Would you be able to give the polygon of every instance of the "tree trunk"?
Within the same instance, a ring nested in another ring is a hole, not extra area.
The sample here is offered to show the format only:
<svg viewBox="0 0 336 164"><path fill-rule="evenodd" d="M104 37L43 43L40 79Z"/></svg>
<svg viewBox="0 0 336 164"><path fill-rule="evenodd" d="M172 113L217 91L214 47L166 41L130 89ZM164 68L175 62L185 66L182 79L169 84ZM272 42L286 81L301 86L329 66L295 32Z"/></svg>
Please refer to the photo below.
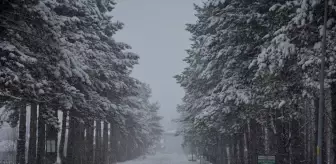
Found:
<svg viewBox="0 0 336 164"><path fill-rule="evenodd" d="M112 123L111 121L110 126L110 164L112 164L116 163L116 151L117 143L115 133L115 128L113 124Z"/></svg>
<svg viewBox="0 0 336 164"><path fill-rule="evenodd" d="M77 164L81 164L81 156L80 149L82 149L82 144L80 147L79 145L81 144L80 139L81 139L80 132L80 124L77 119L78 118L71 118L74 120L72 125L74 126L69 128L71 128L73 132L72 133L71 139L74 146L72 146L72 150L73 156L72 156L73 164ZM68 163L71 164L72 164L72 163Z"/></svg>
<svg viewBox="0 0 336 164"><path fill-rule="evenodd" d="M223 159L224 160L222 160L224 164L228 164L232 162L228 161L230 160L229 153L228 149L226 148L228 148L226 144L224 143L223 143L222 147L221 151L222 149Z"/></svg>
<svg viewBox="0 0 336 164"><path fill-rule="evenodd" d="M39 105L39 109L38 126L38 140L37 157L37 164L45 164L45 118L43 116L45 112L45 109L43 105Z"/></svg>
<svg viewBox="0 0 336 164"><path fill-rule="evenodd" d="M75 160L74 159L76 155L74 151L74 147L78 145L75 145L75 130L77 127L76 128L76 123L74 111L70 111L69 114L69 125L68 134L67 151L66 162L64 163L69 164L74 164Z"/></svg>
<svg viewBox="0 0 336 164"><path fill-rule="evenodd" d="M227 145L228 145L228 156L229 162L230 164L234 164L234 158L235 160L234 153L234 142L233 144L231 139L227 140L229 141Z"/></svg>
<svg viewBox="0 0 336 164"><path fill-rule="evenodd" d="M258 160L258 155L265 155L265 149L264 134L265 136L263 129L263 125L259 123L255 120L255 133L254 133L256 136L257 142L255 150L256 149L257 154L255 158L256 164Z"/></svg>
<svg viewBox="0 0 336 164"><path fill-rule="evenodd" d="M219 164L220 163L224 163L225 159L226 160L223 153L225 152L223 151L225 147L224 140L224 136L222 135L218 135L220 136L216 137L217 141L217 145L216 143L217 146L215 150L216 150L216 154L212 154L215 155L216 155L216 160L215 162ZM213 162L212 160L211 162Z"/></svg>
<svg viewBox="0 0 336 164"><path fill-rule="evenodd" d="M103 147L102 151L103 159L103 164L108 164L108 122L104 121L103 134Z"/></svg>
<svg viewBox="0 0 336 164"><path fill-rule="evenodd" d="M309 129L310 123L307 121L311 121L309 119L309 110L307 105L307 101L305 99L304 102L304 107L302 112L304 113L303 124L307 124L304 127L304 154L305 162L308 164L310 164L309 157L310 159L309 155L310 157L309 150L310 146L309 139Z"/></svg>
<svg viewBox="0 0 336 164"><path fill-rule="evenodd" d="M328 158L328 150L329 152L328 148L329 148L328 142L329 138L328 137L329 129L329 125L328 121L325 116L328 115L329 117L328 112L328 108L325 107L325 104L324 106L324 112L323 119L324 125L322 131L323 142L322 143L323 147L322 145L322 164L328 164L329 159ZM327 99L327 96L325 96L325 99Z"/></svg>
<svg viewBox="0 0 336 164"><path fill-rule="evenodd" d="M127 136L124 134L120 134L121 137L119 139L120 144L119 145L119 155L120 159L119 157L120 162L123 162L127 160L127 152L128 154L127 149L127 144L126 139L127 141ZM192 153L194 153L193 150Z"/></svg>
<svg viewBox="0 0 336 164"><path fill-rule="evenodd" d="M78 164L86 164L85 155L85 146L86 148L85 141L85 136L84 123L80 122L77 122L78 127L76 133L77 131L76 136L76 145L82 145L80 146L76 146L75 150L77 155L75 156L77 157L76 159L78 160Z"/></svg>
<svg viewBox="0 0 336 164"><path fill-rule="evenodd" d="M329 149L328 140L329 140L328 135L329 131L328 133L329 128L328 130L329 125L327 120L325 118L324 121L324 126L322 130L323 130L322 136L323 138L323 143L322 141L323 146L322 157L322 163L324 164L328 164L329 159L328 158L328 150L329 152L328 147ZM327 112L326 109L325 107L325 112Z"/></svg>
<svg viewBox="0 0 336 164"><path fill-rule="evenodd" d="M273 124L274 126L275 124L273 118L272 118L271 122L272 121L271 125L269 125L268 130L268 139L269 145L268 143L269 148L268 146L268 150L269 151L265 152L271 155L275 155L277 152L277 141L276 128L275 126L273 128Z"/></svg>
<svg viewBox="0 0 336 164"><path fill-rule="evenodd" d="M333 136L332 141L332 150L334 154L334 158L333 161L336 162L336 83L334 82L330 84L331 94L331 103L332 111L331 109L332 115L332 138Z"/></svg>
<svg viewBox="0 0 336 164"><path fill-rule="evenodd" d="M286 128L286 123L282 120L278 119L277 121L276 119L276 129L277 133L275 134L276 138L276 146L275 148L277 149L276 154L276 163L282 164L286 164L289 163L289 158L288 154L289 154L287 147L288 149L288 128ZM277 111L276 117L281 117L280 111Z"/></svg>
<svg viewBox="0 0 336 164"><path fill-rule="evenodd" d="M51 123L47 124L46 125L46 141L47 145L46 147L47 149L46 154L46 164L54 164L57 160L57 151L58 131L54 124L49 124ZM53 114L52 119L55 119L55 117L58 123L58 114L57 110L53 110Z"/></svg>
<svg viewBox="0 0 336 164"><path fill-rule="evenodd" d="M120 162L122 154L121 143L122 139L120 131L118 127L116 126L114 126L114 131L116 143L115 152L116 152L115 156L116 154L116 161L119 162Z"/></svg>
<svg viewBox="0 0 336 164"><path fill-rule="evenodd" d="M252 164L253 162L254 149L253 148L253 143L257 141L254 140L253 142L253 137L251 137L255 135L256 134L252 134L251 127L251 120L249 120L247 124L247 129L246 127L247 133L247 147L248 151L247 154L247 158L248 164Z"/></svg>
<svg viewBox="0 0 336 164"><path fill-rule="evenodd" d="M239 158L238 153L239 155L238 148L238 139L239 141L238 136L237 134L233 134L235 135L231 136L231 141L233 145L232 148L233 153L232 164L238 164L238 156Z"/></svg>
<svg viewBox="0 0 336 164"><path fill-rule="evenodd" d="M95 164L101 163L102 162L101 155L102 150L101 148L102 144L101 139L101 121L99 120L100 121L96 121L96 129L95 129L96 131L95 142L96 140L95 145Z"/></svg>
<svg viewBox="0 0 336 164"><path fill-rule="evenodd" d="M291 142L292 156L293 162L291 163L296 164L305 163L304 158L304 142L303 137L301 134L299 120L295 119L293 119L291 125L291 137L292 135Z"/></svg>
<svg viewBox="0 0 336 164"><path fill-rule="evenodd" d="M32 103L31 106L30 127L29 139L28 156L28 164L36 164L36 155L37 144L36 146L37 136L36 134L37 130L37 105L36 103Z"/></svg>
<svg viewBox="0 0 336 164"><path fill-rule="evenodd" d="M62 128L59 148L59 153L61 160L62 163L64 163L66 158L64 153L65 145L65 138L66 134L67 124L68 111L65 111L64 109L62 116L63 117L62 120Z"/></svg>
<svg viewBox="0 0 336 164"><path fill-rule="evenodd" d="M248 164L257 164L258 156L258 155L263 148L263 144L260 144L260 141L262 141L261 136L261 130L262 132L260 125L256 122L257 121L252 119L251 121L250 119L250 129L251 135L250 133L251 138L250 139L250 144L251 142L249 153L250 151L250 163Z"/></svg>
<svg viewBox="0 0 336 164"><path fill-rule="evenodd" d="M240 133L238 138L239 140L239 144L238 142L239 146L239 164L243 164L245 163L244 152L244 143L245 145L244 138L244 133Z"/></svg>
<svg viewBox="0 0 336 164"><path fill-rule="evenodd" d="M314 149L315 147L314 152L314 157L313 161L315 162L317 161L316 156L316 148L317 144L318 132L318 121L319 105L319 99L317 96L314 100L314 109L315 107L314 114L314 119L315 123L314 128Z"/></svg>
<svg viewBox="0 0 336 164"><path fill-rule="evenodd" d="M20 110L19 115L19 134L17 144L17 148L16 163L19 164L25 164L26 160L25 159L25 153L26 133L26 106L24 105L18 110Z"/></svg>
<svg viewBox="0 0 336 164"><path fill-rule="evenodd" d="M310 122L309 136L310 140L310 164L311 164L315 163L316 159L315 161L315 152L316 148L315 141L315 135L314 131L315 123L313 120L314 120L315 111L313 110L315 110L314 106L312 109L311 107L309 112L310 112L309 116ZM314 104L311 101L309 102L312 104Z"/></svg>
<svg viewBox="0 0 336 164"><path fill-rule="evenodd" d="M247 120L244 127L244 162L247 164L249 164L249 151L250 149L249 144L250 146L249 141L249 123Z"/></svg>
<svg viewBox="0 0 336 164"><path fill-rule="evenodd" d="M86 129L86 144L87 146L86 145L87 154L86 152L87 160L87 164L93 164L94 162L94 121L89 121L89 123Z"/></svg>

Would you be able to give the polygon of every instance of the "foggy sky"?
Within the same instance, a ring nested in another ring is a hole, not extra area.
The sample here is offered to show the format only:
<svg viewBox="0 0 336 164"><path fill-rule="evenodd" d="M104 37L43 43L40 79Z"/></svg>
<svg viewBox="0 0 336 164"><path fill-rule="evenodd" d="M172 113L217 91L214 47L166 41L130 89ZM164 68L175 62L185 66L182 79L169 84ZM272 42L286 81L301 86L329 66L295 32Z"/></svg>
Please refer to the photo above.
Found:
<svg viewBox="0 0 336 164"><path fill-rule="evenodd" d="M201 0L120 0L112 13L114 17L114 21L118 20L124 23L125 27L115 35L115 39L126 43L132 46L132 52L137 53L140 57L140 64L136 66L132 75L142 81L150 85L153 93L152 101L158 101L161 105L160 115L164 116L162 123L167 131L177 127L170 121L178 116L176 109L176 105L180 103L184 94L183 90L176 82L173 76L181 72L186 64L181 60L188 54L184 51L190 47L191 41L189 41L190 35L185 29L185 23L193 23L197 20L194 14L193 2L199 4Z"/></svg>

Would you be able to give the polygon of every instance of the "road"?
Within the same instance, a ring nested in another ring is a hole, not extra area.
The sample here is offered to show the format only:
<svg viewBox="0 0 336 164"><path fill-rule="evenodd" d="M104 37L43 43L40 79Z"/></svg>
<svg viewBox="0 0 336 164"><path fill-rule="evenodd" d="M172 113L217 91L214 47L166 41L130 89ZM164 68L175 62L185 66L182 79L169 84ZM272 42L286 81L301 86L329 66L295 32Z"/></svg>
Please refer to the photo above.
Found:
<svg viewBox="0 0 336 164"><path fill-rule="evenodd" d="M121 163L119 164L197 164L197 162L194 162L188 161L187 157L183 154L171 153L157 153L156 155L152 156L147 156L145 159L141 158L131 161L129 161Z"/></svg>

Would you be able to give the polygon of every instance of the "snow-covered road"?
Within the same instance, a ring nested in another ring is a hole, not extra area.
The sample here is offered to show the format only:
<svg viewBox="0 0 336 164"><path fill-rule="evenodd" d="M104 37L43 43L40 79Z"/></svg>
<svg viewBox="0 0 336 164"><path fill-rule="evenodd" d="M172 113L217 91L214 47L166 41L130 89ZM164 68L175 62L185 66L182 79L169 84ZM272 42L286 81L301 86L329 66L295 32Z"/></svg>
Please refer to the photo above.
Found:
<svg viewBox="0 0 336 164"><path fill-rule="evenodd" d="M165 153L167 154L161 153L157 153L156 155L152 156L147 156L145 159L141 158L131 161L129 161L121 163L119 164L197 164L197 162L194 162L188 161L187 157L183 154L179 154L175 153L176 154L171 154Z"/></svg>

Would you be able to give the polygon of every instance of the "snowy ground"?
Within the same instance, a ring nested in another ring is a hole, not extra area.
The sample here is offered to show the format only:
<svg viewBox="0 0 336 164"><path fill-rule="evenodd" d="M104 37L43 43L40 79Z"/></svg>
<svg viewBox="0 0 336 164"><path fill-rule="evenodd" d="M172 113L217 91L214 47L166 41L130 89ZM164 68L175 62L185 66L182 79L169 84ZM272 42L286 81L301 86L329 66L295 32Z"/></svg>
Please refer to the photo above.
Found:
<svg viewBox="0 0 336 164"><path fill-rule="evenodd" d="M176 154L162 153L157 153L156 155L152 156L148 156L145 158L140 158L136 160L124 162L119 164L197 164L197 162L194 162L188 161L187 157L183 154L179 154L175 153Z"/></svg>

